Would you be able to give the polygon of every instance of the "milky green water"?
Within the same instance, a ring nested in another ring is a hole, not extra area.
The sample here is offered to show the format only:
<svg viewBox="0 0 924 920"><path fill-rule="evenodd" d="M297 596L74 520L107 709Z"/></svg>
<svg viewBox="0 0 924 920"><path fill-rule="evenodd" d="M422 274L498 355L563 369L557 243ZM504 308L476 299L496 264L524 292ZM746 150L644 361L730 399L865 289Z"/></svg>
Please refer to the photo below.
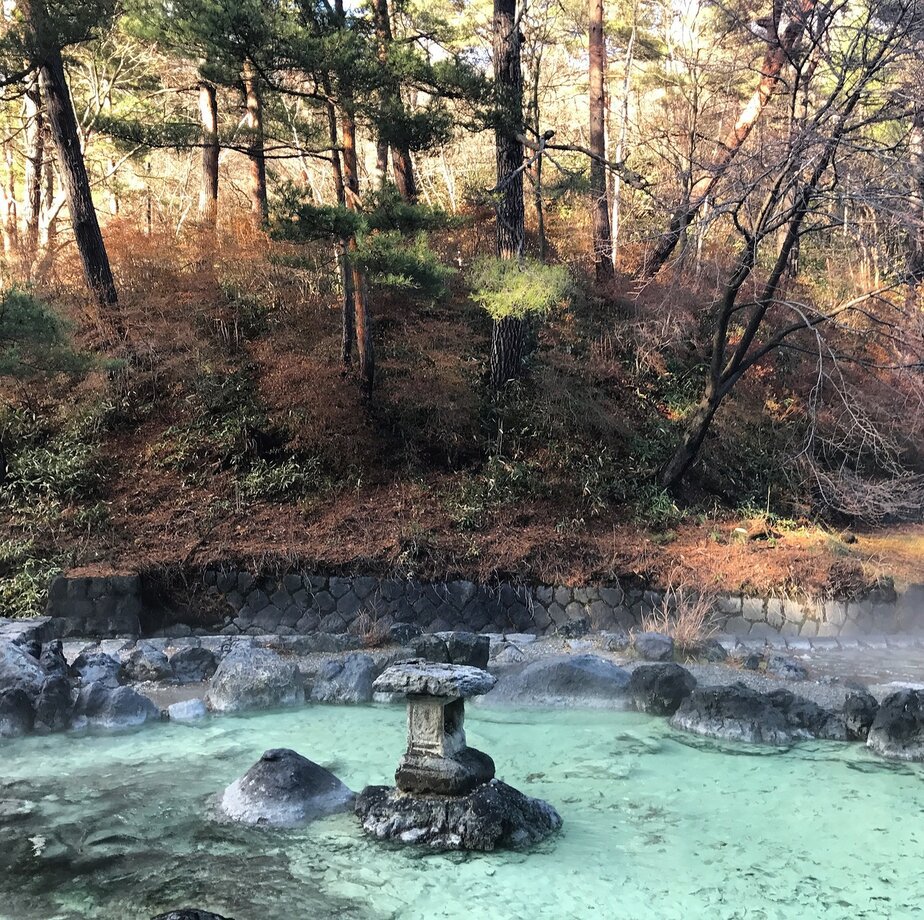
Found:
<svg viewBox="0 0 924 920"><path fill-rule="evenodd" d="M806 744L786 752L727 746L672 733L665 721L627 712L505 713L469 708L466 726L470 743L493 754L501 778L556 805L565 820L563 833L527 854L438 854L376 843L363 837L352 814L335 816L293 832L216 824L208 818L210 797L247 769L267 747L289 746L331 768L353 788L388 780L404 747L404 713L400 707L317 707L279 713L158 726L127 736L29 738L0 745L0 859L0 916L5 920L95 919L144 920L171 907L194 904L240 920L325 920L329 918L503 918L657 918L898 918L924 915L924 772L919 767L884 764L856 745ZM11 799L31 803L12 816Z"/></svg>

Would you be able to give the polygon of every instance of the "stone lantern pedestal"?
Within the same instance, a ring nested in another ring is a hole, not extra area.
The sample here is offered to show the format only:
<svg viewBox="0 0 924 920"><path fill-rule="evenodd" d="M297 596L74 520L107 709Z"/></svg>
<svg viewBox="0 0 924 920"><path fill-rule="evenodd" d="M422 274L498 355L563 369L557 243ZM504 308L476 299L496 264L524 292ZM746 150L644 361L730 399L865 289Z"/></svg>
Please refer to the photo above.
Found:
<svg viewBox="0 0 924 920"><path fill-rule="evenodd" d="M365 831L373 836L408 843L424 843L439 849L491 850L499 846L523 846L538 841L561 826L561 819L552 807L542 801L528 797L494 778L495 764L489 755L467 746L464 728L464 699L490 691L497 680L486 671L468 666L412 661L389 667L374 683L374 690L406 696L408 707L408 745L396 772L396 788L368 786L357 799L356 810Z"/></svg>

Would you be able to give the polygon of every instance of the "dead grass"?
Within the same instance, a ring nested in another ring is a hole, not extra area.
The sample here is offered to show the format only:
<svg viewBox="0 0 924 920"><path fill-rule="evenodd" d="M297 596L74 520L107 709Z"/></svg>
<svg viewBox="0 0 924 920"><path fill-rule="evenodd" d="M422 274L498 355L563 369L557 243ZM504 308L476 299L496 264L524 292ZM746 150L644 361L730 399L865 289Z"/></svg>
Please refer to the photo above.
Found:
<svg viewBox="0 0 924 920"><path fill-rule="evenodd" d="M698 587L676 583L669 579L661 602L657 608L642 618L641 627L643 631L657 632L671 636L682 654L692 654L706 641L717 633L715 614L715 595Z"/></svg>

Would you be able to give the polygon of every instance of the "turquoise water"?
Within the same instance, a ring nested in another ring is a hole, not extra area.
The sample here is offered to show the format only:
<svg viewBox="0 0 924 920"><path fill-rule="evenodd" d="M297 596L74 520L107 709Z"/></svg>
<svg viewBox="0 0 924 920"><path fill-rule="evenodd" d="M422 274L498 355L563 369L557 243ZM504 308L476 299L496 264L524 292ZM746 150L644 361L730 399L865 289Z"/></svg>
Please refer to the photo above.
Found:
<svg viewBox="0 0 924 920"><path fill-rule="evenodd" d="M279 713L215 719L196 725L165 725L122 736L55 736L0 743L0 862L0 916L5 920L144 920L171 907L194 904L240 920L326 920L330 918L500 918L685 918L898 918L924 915L924 769L874 760L860 745L806 744L787 751L724 746L671 732L665 721L631 713L591 712L515 713L470 709L465 723L470 743L493 754L501 778L556 805L566 822L562 833L528 854L438 854L380 844L363 838L352 815L338 815L293 832L239 827L209 821L210 798L249 767L267 747L289 746L329 767L353 788L388 781L404 746L404 713L400 707L316 707Z"/></svg>

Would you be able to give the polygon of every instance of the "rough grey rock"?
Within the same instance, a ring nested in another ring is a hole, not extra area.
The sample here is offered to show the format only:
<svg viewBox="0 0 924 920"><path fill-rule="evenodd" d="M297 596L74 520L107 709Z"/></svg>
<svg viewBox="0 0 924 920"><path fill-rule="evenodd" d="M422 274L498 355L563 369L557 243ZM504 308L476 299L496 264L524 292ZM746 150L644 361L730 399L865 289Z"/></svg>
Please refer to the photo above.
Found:
<svg viewBox="0 0 924 920"><path fill-rule="evenodd" d="M277 826L294 826L319 817L348 809L355 796L334 774L290 749L273 749L265 752L259 761L250 768L245 775L227 787L222 797L220 806L222 813L230 819L244 823Z"/></svg>
<svg viewBox="0 0 924 920"><path fill-rule="evenodd" d="M88 725L112 730L137 727L149 721L157 721L161 719L161 712L150 699L137 692L134 688L123 686L112 688L97 682L82 687L78 696L74 713L77 718L77 725L81 724L80 719L85 719Z"/></svg>
<svg viewBox="0 0 924 920"><path fill-rule="evenodd" d="M904 689L885 697L869 730L867 743L870 749L882 756L893 760L912 761L924 761L924 691Z"/></svg>
<svg viewBox="0 0 924 920"><path fill-rule="evenodd" d="M370 702L373 697L373 682L376 670L375 660L369 654L353 653L344 658L331 660L322 665L309 692L309 697L312 701L327 703L361 703Z"/></svg>
<svg viewBox="0 0 924 920"><path fill-rule="evenodd" d="M728 654L725 648L717 639L712 638L705 640L699 644L696 650L697 657L709 662L720 662L724 661L728 658Z"/></svg>
<svg viewBox="0 0 924 920"><path fill-rule="evenodd" d="M673 715L686 697L690 695L697 683L692 674L680 665L671 662L637 666L631 674L630 692L634 700L636 708L643 712L666 716Z"/></svg>
<svg viewBox="0 0 924 920"><path fill-rule="evenodd" d="M633 647L639 657L645 660L662 662L672 660L674 652L674 643L671 637L655 632L644 632L633 635Z"/></svg>
<svg viewBox="0 0 924 920"><path fill-rule="evenodd" d="M158 915L151 920L233 920L233 918L229 918L207 911L194 908L182 908Z"/></svg>
<svg viewBox="0 0 924 920"><path fill-rule="evenodd" d="M680 706L671 719L671 725L676 728L697 734L724 739L754 743L789 744L792 740L792 734L782 712L773 706L763 694L739 684L727 686L697 688Z"/></svg>
<svg viewBox="0 0 924 920"><path fill-rule="evenodd" d="M54 674L46 679L37 697L34 701L35 719L35 730L51 732L64 730L70 725L73 712L75 695L67 678L58 674Z"/></svg>
<svg viewBox="0 0 924 920"><path fill-rule="evenodd" d="M184 722L195 721L205 718L208 713L204 700L196 698L175 703L166 708L168 717L171 721L180 721Z"/></svg>
<svg viewBox="0 0 924 920"><path fill-rule="evenodd" d="M115 658L96 649L81 653L74 661L71 667L84 685L99 684L113 688L119 686L122 670L122 664Z"/></svg>
<svg viewBox="0 0 924 920"><path fill-rule="evenodd" d="M413 624L402 622L396 622L389 629L389 636L391 641L399 645L408 645L410 641L422 635L422 631L420 627Z"/></svg>
<svg viewBox="0 0 924 920"><path fill-rule="evenodd" d="M69 677L69 667L63 652L63 647L60 640L52 640L43 645L39 660L39 664L48 676L57 676L65 678Z"/></svg>
<svg viewBox="0 0 924 920"><path fill-rule="evenodd" d="M861 690L857 689L849 693L844 702L843 712L849 740L866 741L879 709L879 703L875 697L865 689Z"/></svg>
<svg viewBox="0 0 924 920"><path fill-rule="evenodd" d="M602 632L600 638L601 647L605 650L611 652L618 652L623 651L630 646L631 640L627 632L621 629Z"/></svg>
<svg viewBox="0 0 924 920"><path fill-rule="evenodd" d="M562 823L560 816L548 803L529 797L500 781L494 780L480 786L468 795L456 797L408 795L386 786L369 786L357 797L355 811L365 832L377 838L422 845L438 850L461 850L492 851L499 848L519 849L536 843L558 830Z"/></svg>
<svg viewBox="0 0 924 920"><path fill-rule="evenodd" d="M276 653L268 649L254 647L235 649L224 658L212 678L207 695L207 702L211 710L222 712L233 712L298 704L305 699L301 676L295 664L282 658Z"/></svg>
<svg viewBox="0 0 924 920"><path fill-rule="evenodd" d="M166 680L172 677L172 670L166 654L158 647L149 642L139 642L129 656L123 665L125 673L131 680L141 682Z"/></svg>
<svg viewBox="0 0 924 920"><path fill-rule="evenodd" d="M490 638L486 635L479 635L464 631L454 631L439 634L439 638L445 641L450 663L483 669L487 667L490 650Z"/></svg>
<svg viewBox="0 0 924 920"><path fill-rule="evenodd" d="M771 674L786 679L796 681L802 681L808 679L808 672L804 665L798 661L790 657L781 655L771 654L767 660L767 671Z"/></svg>
<svg viewBox="0 0 924 920"><path fill-rule="evenodd" d="M10 640L0 641L0 691L12 690L16 689L21 690L27 695L30 700L37 696L46 678L46 674L37 660L27 653L24 648Z"/></svg>
<svg viewBox="0 0 924 920"><path fill-rule="evenodd" d="M403 793L451 796L466 795L479 786L493 779L495 775L495 764L490 756L476 749L467 747L449 757L435 757L422 756L409 752L404 755L395 774L397 788Z"/></svg>
<svg viewBox="0 0 924 920"><path fill-rule="evenodd" d="M374 682L373 687L376 692L465 698L488 693L496 683L496 678L484 670L468 666L412 660L394 665L385 670Z"/></svg>
<svg viewBox="0 0 924 920"><path fill-rule="evenodd" d="M409 640L407 644L413 651L417 658L439 663L449 663L450 659L447 645L440 637L430 634L424 634Z"/></svg>
<svg viewBox="0 0 924 920"><path fill-rule="evenodd" d="M16 687L0 691L0 738L14 738L27 734L32 731L34 723L34 711L29 697L25 691Z"/></svg>
<svg viewBox="0 0 924 920"><path fill-rule="evenodd" d="M218 664L215 654L207 648L199 647L183 647L176 651L169 659L169 663L173 680L180 684L200 682L207 680L215 673Z"/></svg>
<svg viewBox="0 0 924 920"><path fill-rule="evenodd" d="M528 665L518 672L503 677L494 690L485 697L484 702L491 705L552 706L570 705L613 706L627 707L630 702L629 692L630 674L607 659L588 654L557 656L538 660Z"/></svg>
<svg viewBox="0 0 924 920"><path fill-rule="evenodd" d="M781 689L765 694L738 683L728 686L697 688L680 706L670 721L673 727L694 733L727 740L785 745L801 740L820 738L832 740L847 740L847 731L843 717L824 709L813 702Z"/></svg>
<svg viewBox="0 0 924 920"><path fill-rule="evenodd" d="M564 622L558 626L556 632L558 636L568 639L577 638L581 638L587 634L590 630L590 621L588 617L584 616L576 616Z"/></svg>

